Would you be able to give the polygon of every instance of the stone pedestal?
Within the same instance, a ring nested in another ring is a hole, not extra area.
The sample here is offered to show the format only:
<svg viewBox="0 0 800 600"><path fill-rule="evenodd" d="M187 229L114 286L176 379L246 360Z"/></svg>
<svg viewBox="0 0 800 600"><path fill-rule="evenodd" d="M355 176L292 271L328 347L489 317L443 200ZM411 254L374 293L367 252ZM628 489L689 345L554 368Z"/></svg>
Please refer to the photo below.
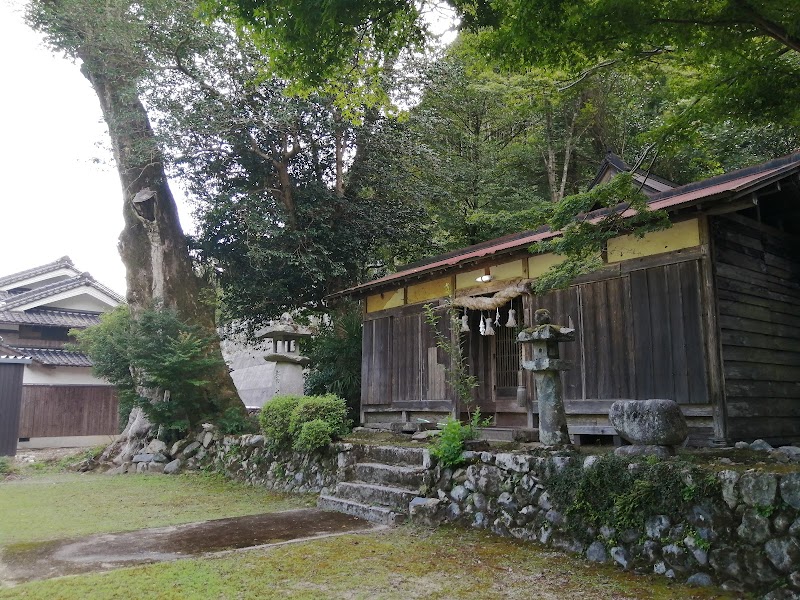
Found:
<svg viewBox="0 0 800 600"><path fill-rule="evenodd" d="M541 309L536 311L536 325L519 333L518 342L531 345L533 359L522 363L523 368L533 372L539 409L539 441L546 445L564 445L570 443L564 406L562 386L559 372L570 368L570 362L560 359L558 342L574 341L575 333L574 329L551 324L549 311Z"/></svg>

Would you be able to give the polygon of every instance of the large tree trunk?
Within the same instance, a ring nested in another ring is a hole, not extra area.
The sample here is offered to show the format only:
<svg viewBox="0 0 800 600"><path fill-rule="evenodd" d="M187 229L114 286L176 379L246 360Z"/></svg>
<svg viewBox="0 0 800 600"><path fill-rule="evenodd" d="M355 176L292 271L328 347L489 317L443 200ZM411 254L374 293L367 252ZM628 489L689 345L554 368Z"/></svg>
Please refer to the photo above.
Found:
<svg viewBox="0 0 800 600"><path fill-rule="evenodd" d="M138 97L134 84L118 73L110 75L104 70L105 64L82 56L83 60L82 71L91 83L98 97L108 127L123 193L123 210L125 225L119 239L119 250L126 269L128 303L134 316L145 309L160 305L175 310L181 319L211 331L215 329L214 306L203 299L212 297L194 272L188 252L187 242L180 225L176 205L167 180L162 156L145 108ZM217 373L209 374L222 407L243 408L224 362ZM147 431L140 413L131 417L121 439L130 452ZM163 397L164 390L141 389L138 393L155 401ZM222 359L218 343L215 350Z"/></svg>

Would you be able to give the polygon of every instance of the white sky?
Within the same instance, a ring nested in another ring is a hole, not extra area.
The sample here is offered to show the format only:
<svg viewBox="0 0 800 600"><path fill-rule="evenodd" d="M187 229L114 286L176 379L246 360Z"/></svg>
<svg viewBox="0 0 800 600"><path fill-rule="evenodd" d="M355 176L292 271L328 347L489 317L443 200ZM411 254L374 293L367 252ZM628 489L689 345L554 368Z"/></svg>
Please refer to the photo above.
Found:
<svg viewBox="0 0 800 600"><path fill-rule="evenodd" d="M2 73L3 89L0 95L1 136L0 153L0 276L51 262L64 255L70 256L78 269L90 272L96 280L120 293L125 293L125 269L117 250L117 239L123 227L121 190L99 104L91 87L75 63L53 54L42 45L40 36L23 24L21 0L0 0L0 56L4 56ZM182 201L181 219L186 231L192 226L189 210ZM173 192L179 195L179 190L173 184Z"/></svg>
<svg viewBox="0 0 800 600"><path fill-rule="evenodd" d="M96 280L120 293L125 294L125 269L117 250L117 239L123 227L121 190L99 104L89 83L82 75L77 64L51 52L43 46L40 36L25 25L22 18L23 0L0 0L0 56L4 57L0 98L1 140L0 149L0 276L38 266L68 254L79 269L90 272ZM172 185L185 232L194 228L188 204L177 185ZM451 13L428 17L445 22L434 27L439 33L452 22ZM445 38L448 43L455 35L451 32Z"/></svg>

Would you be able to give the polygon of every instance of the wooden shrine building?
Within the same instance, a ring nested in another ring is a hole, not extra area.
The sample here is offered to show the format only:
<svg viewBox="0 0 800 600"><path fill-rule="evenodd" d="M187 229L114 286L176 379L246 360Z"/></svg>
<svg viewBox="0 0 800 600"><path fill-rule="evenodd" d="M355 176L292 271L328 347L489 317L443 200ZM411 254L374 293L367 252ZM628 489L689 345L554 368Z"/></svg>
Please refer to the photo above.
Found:
<svg viewBox="0 0 800 600"><path fill-rule="evenodd" d="M561 356L573 362L563 379L570 434L585 442L585 436L614 435L606 414L616 399L669 398L679 402L690 425L692 445L708 445L763 438L774 443L800 441L800 152L767 163L682 186L636 173L653 209L667 209L673 226L638 239L625 235L609 241L603 268L572 283L569 287L537 297L526 292L491 314L466 309L469 332L452 332L446 318L439 322L446 335L458 336L478 384L473 396L484 415L493 415L497 427L532 429L537 426L537 402L528 373L519 378L520 347L516 342L518 328L505 326L512 308L519 326L530 326L535 308L549 308L555 323L572 324L577 330L576 342L562 345ZM339 293L364 299L361 418L364 424L436 419L461 412L446 382L447 357L438 346L422 311L425 304L443 305L448 296L486 296L538 277L559 259L553 255L533 255L527 250L533 242L557 235L547 229L507 236L407 266L400 271ZM595 182L602 182L627 167L617 157L608 156ZM480 334L481 317L497 320L494 336Z"/></svg>

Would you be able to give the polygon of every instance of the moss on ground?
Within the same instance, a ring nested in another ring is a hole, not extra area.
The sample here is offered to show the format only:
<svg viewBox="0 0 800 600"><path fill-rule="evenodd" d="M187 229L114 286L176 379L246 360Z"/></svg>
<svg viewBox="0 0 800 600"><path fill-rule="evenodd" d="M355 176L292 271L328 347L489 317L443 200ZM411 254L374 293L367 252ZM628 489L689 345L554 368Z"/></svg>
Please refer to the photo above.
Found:
<svg viewBox="0 0 800 600"><path fill-rule="evenodd" d="M732 597L712 589L699 590L671 583L663 578L637 576L606 566L589 566L582 560L481 532L447 528L430 531L404 527L371 534L348 535L235 553L224 557L194 559L118 570L109 573L69 577L21 585L9 590L0 590L0 598L84 599L145 598L177 599L196 598L403 599L413 598L506 599L642 599L703 599Z"/></svg>

